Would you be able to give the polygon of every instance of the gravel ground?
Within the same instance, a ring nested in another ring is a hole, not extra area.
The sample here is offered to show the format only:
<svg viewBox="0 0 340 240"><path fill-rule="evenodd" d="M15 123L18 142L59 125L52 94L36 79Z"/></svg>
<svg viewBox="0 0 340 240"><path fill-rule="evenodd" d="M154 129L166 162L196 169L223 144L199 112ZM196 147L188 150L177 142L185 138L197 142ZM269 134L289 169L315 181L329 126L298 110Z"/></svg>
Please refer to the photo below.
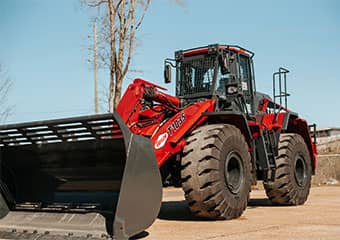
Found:
<svg viewBox="0 0 340 240"><path fill-rule="evenodd" d="M251 194L251 199L248 207L244 214L239 219L228 221L203 221L192 217L189 212L185 201L181 189L168 188L164 190L164 194L162 206L159 217L154 224L139 236L139 239L151 240L152 239L186 240L221 239L245 240L254 239L263 240L267 239L284 240L291 239L298 240L329 239L336 240L340 239L340 187L314 187L306 204L302 206L292 207L284 207L272 206L266 197L263 190L253 190ZM82 218L76 219L66 215L61 218L58 224L49 224L48 219L38 221L32 218L30 225L23 226L18 218L19 213L11 213L6 218L0 221L0 238L5 239L34 239L38 240L49 239L86 239L90 240L105 239L103 225L103 220L99 214L86 219L92 223L84 228L74 231L74 235L66 236L58 236L58 231L65 233L68 228L72 228L72 224L64 224L64 222L74 223L81 222L87 225ZM45 226L48 232L35 231L37 226Z"/></svg>
<svg viewBox="0 0 340 240"><path fill-rule="evenodd" d="M313 187L308 200L303 206L289 207L284 207L272 206L266 197L264 191L260 190L251 191L251 200L247 209L239 219L228 221L200 221L192 218L188 212L187 207L180 189L172 189L166 190L159 219L147 230L148 236L144 239L168 239L177 240L186 239L190 240L209 239L228 239L243 240L256 239L261 240L268 239L285 240L290 239L298 240L329 239L336 240L340 239L340 187Z"/></svg>

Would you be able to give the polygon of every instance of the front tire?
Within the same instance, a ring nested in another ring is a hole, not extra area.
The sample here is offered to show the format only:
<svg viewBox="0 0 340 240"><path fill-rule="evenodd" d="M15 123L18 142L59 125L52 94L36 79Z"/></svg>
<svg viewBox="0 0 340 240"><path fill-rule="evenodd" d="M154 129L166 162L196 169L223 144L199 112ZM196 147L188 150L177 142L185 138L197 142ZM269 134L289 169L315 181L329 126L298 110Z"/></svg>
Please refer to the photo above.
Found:
<svg viewBox="0 0 340 240"><path fill-rule="evenodd" d="M191 211L195 216L200 217L214 219L232 219L241 216L247 205L249 198L249 194L251 187L251 159L245 139L239 129L234 126L226 124L215 124L200 127L194 131L187 139L187 143L183 152L181 177L182 179L182 186Z"/></svg>
<svg viewBox="0 0 340 240"><path fill-rule="evenodd" d="M280 134L279 153L276 159L276 166L277 168L274 181L264 182L264 187L267 195L274 204L285 205L300 205L304 204L308 197L310 191L312 171L310 155L306 144L303 138L297 134Z"/></svg>

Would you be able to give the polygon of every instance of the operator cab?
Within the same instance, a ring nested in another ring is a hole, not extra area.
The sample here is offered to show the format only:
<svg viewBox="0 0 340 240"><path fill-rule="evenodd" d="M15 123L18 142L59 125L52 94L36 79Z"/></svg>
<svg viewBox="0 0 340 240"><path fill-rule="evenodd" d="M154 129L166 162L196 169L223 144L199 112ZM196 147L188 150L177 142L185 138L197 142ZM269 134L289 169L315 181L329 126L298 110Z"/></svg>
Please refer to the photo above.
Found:
<svg viewBox="0 0 340 240"><path fill-rule="evenodd" d="M165 59L165 82L168 83L171 81L171 66L176 69L176 96L182 99L187 103L194 102L209 98L215 98L218 103L216 107L218 111L229 110L241 111L248 114L254 114L255 110L254 101L254 97L255 89L252 58L255 54L238 46L222 45L211 45L206 47L177 51L175 54L175 59Z"/></svg>

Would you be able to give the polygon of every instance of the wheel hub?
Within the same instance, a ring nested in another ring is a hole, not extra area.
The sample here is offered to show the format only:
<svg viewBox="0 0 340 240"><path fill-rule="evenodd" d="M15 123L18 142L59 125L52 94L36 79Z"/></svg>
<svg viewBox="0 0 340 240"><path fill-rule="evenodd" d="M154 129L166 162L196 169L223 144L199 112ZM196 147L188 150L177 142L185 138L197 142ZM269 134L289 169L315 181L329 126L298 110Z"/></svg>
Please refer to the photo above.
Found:
<svg viewBox="0 0 340 240"><path fill-rule="evenodd" d="M306 181L307 174L306 173L306 168L304 160L301 156L298 156L295 162L295 178L297 183L300 187L304 186L304 185Z"/></svg>
<svg viewBox="0 0 340 240"><path fill-rule="evenodd" d="M244 181L243 172L243 166L241 158L236 152L232 152L228 154L228 155L225 162L225 181L228 188L233 194L237 194L239 191Z"/></svg>

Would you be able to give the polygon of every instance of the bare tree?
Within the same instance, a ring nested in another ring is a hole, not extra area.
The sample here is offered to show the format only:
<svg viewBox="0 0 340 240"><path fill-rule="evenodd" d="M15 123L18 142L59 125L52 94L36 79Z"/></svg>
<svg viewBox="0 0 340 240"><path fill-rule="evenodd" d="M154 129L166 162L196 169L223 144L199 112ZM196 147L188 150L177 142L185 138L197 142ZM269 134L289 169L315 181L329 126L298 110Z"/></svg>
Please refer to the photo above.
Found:
<svg viewBox="0 0 340 240"><path fill-rule="evenodd" d="M143 21L151 0L82 0L87 6L104 9L105 10L104 14L101 14L101 29L98 38L98 60L101 60L104 66L108 66L110 71L109 94L108 98L109 106L109 111L113 112L114 108L118 105L122 92L122 83L124 78L129 70L132 56L135 46L135 39L136 33ZM106 60L109 59L109 64Z"/></svg>
<svg viewBox="0 0 340 240"><path fill-rule="evenodd" d="M10 89L12 85L12 82L8 76L8 74L7 72L1 64L0 65L0 122L4 122L12 112L12 106L9 106L8 103L8 94Z"/></svg>

